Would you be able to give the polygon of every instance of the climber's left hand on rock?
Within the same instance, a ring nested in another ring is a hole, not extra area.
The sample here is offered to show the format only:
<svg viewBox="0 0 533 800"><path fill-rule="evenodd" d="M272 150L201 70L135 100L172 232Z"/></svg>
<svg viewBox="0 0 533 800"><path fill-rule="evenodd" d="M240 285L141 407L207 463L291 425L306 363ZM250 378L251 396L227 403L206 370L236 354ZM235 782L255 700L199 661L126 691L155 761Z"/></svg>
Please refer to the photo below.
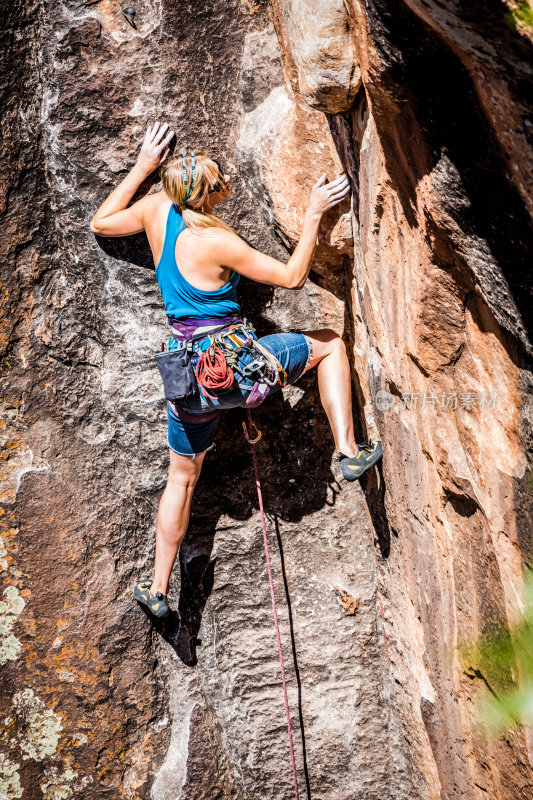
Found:
<svg viewBox="0 0 533 800"><path fill-rule="evenodd" d="M161 126L157 120L153 126L148 127L139 156L137 160L137 165L148 174L154 171L157 167L161 165L168 155L169 151L168 145L174 134L173 130L168 131L168 124L164 122Z"/></svg>

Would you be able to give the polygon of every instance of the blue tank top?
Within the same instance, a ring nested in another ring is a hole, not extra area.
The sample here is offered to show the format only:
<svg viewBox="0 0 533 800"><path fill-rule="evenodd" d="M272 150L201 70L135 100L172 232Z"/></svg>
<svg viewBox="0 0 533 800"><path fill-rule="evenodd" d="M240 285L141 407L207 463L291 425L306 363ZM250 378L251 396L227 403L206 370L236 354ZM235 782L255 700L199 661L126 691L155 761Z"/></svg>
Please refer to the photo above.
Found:
<svg viewBox="0 0 533 800"><path fill-rule="evenodd" d="M185 279L180 272L175 257L175 246L177 238L186 227L178 207L173 202L168 214L162 255L155 271L163 299L167 316L175 319L220 317L240 313L236 288L241 275L233 271L228 282L219 289L207 291L196 288Z"/></svg>

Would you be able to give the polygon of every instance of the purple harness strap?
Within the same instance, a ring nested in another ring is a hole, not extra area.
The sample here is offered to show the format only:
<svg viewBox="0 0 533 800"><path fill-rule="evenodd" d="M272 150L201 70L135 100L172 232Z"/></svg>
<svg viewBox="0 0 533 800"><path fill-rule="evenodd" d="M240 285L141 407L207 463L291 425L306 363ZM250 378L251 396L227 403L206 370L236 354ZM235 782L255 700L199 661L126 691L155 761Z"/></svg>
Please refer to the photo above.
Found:
<svg viewBox="0 0 533 800"><path fill-rule="evenodd" d="M188 339L195 336L197 332L205 330L207 337L210 329L219 328L222 324L227 326L244 321L239 317L233 315L225 317L200 319L194 318L188 318L179 320L169 317L168 321L171 327L172 333L179 339ZM209 413L198 415L194 415L186 412L179 408L176 404L169 401L169 404L172 411L180 420L193 424L198 424L212 420L222 412L219 409Z"/></svg>
<svg viewBox="0 0 533 800"><path fill-rule="evenodd" d="M242 317L234 316L214 318L188 318L179 320L174 318L168 318L173 334L179 339L186 339L196 336L198 331L203 332L205 329L206 337L211 329L216 329L223 325L228 327L233 324L243 323ZM271 392L273 388L260 381L256 381L243 405L246 408L255 408L261 405ZM200 415L193 415L182 410L175 404L169 401L171 409L176 416L183 421L194 424L198 424L212 420L222 412L218 410Z"/></svg>
<svg viewBox="0 0 533 800"><path fill-rule="evenodd" d="M220 327L222 325L229 325L244 321L239 317L233 315L225 317L200 319L194 318L188 318L180 320L172 318L168 318L173 334L180 338L190 338L196 335L196 331L200 329L206 329L206 337L210 328Z"/></svg>

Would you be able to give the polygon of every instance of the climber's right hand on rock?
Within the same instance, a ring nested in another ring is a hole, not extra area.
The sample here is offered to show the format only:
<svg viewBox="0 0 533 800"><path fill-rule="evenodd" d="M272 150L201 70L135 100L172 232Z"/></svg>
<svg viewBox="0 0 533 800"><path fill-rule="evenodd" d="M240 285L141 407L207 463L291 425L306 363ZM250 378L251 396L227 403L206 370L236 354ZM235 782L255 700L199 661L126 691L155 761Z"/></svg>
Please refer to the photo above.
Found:
<svg viewBox="0 0 533 800"><path fill-rule="evenodd" d="M325 184L326 177L325 173L315 184L312 189L308 209L309 211L322 214L342 201L349 192L350 188L349 179L345 173L333 181Z"/></svg>

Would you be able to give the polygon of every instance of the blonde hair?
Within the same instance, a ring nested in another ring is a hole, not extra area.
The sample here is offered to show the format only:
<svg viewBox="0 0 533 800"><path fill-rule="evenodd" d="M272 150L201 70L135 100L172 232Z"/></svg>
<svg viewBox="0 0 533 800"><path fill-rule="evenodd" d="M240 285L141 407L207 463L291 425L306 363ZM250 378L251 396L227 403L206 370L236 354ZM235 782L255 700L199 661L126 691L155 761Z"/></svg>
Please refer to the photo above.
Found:
<svg viewBox="0 0 533 800"><path fill-rule="evenodd" d="M180 152L176 153L163 164L160 170L162 185L167 194L179 208L186 226L191 229L204 229L210 227L219 227L234 232L232 228L212 213L202 212L201 207L207 199L211 184L209 180L216 181L218 176L218 167L206 150L193 151L188 146ZM195 157L195 173L192 191L187 199L190 190L192 178L192 151ZM185 155L186 179L185 184L183 170L183 155Z"/></svg>

